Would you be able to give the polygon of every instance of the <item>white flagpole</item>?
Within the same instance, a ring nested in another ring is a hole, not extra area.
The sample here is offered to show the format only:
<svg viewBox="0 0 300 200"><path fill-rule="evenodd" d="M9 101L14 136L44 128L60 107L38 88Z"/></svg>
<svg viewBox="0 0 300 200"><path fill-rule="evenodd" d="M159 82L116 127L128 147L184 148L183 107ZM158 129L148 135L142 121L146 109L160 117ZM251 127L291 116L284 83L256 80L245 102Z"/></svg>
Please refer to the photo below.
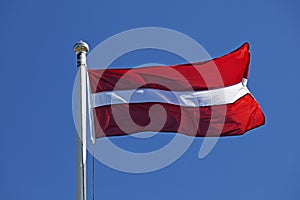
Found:
<svg viewBox="0 0 300 200"><path fill-rule="evenodd" d="M77 136L76 157L76 200L86 200L86 69L87 71L86 55L89 51L89 47L87 43L80 41L74 45L74 51L77 55L78 79L78 114L77 127L78 132Z"/></svg>

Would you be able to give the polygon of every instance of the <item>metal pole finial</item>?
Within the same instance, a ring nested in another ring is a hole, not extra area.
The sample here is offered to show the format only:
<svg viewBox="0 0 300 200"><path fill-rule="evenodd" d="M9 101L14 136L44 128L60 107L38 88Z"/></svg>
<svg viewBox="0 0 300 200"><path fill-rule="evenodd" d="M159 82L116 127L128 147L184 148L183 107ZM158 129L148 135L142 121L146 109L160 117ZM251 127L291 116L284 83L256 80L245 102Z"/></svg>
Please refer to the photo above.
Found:
<svg viewBox="0 0 300 200"><path fill-rule="evenodd" d="M84 42L81 40L75 44L74 47L74 51L76 54L83 53L88 53L89 49L89 45L85 42Z"/></svg>

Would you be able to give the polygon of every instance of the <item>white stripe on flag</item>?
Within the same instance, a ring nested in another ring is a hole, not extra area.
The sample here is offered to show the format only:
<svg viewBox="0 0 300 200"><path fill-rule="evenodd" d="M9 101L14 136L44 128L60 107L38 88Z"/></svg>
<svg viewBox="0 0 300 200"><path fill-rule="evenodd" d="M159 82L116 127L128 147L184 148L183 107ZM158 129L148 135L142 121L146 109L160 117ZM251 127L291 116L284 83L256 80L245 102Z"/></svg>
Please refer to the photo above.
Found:
<svg viewBox="0 0 300 200"><path fill-rule="evenodd" d="M250 93L246 86L246 80L244 80L241 83L227 87L210 90L202 91L198 91L176 92L154 89L149 89L123 90L119 90L102 92L96 93L91 95L91 108L102 106L114 104L141 103L154 102L163 103L167 103L175 105L191 107L211 106L218 105L233 103L240 98L248 93Z"/></svg>

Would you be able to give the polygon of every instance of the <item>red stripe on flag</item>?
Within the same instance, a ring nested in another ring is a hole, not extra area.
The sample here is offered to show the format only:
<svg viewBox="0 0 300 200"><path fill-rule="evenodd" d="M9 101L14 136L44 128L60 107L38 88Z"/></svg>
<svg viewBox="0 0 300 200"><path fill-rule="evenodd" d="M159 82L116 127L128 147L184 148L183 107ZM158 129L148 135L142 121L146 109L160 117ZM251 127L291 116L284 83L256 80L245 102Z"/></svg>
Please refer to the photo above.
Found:
<svg viewBox="0 0 300 200"><path fill-rule="evenodd" d="M245 43L238 49L228 54L209 61L189 64L184 64L172 66L156 66L140 68L124 69L88 70L92 94L104 91L117 90L126 90L140 88L148 88L165 90L178 91L194 90L197 91L224 87L236 84L241 82L243 77L247 79L250 56L248 43ZM118 85L118 81L121 81Z"/></svg>
<svg viewBox="0 0 300 200"><path fill-rule="evenodd" d="M197 137L210 136L219 136L221 131L221 136L240 135L249 130L264 124L265 120L264 116L258 104L250 94L248 94L231 104L214 106L200 107L181 107L176 105L159 103L148 103L126 104L118 104L98 107L94 109L95 133L96 138L107 136L119 136L127 134L119 127L116 122L113 115L113 111L116 111L121 119L123 124L130 124L129 120L133 120L137 124L141 127L128 133L129 134L146 131L163 132L177 132L182 134L196 136L191 133L195 133ZM156 104L162 105L167 114L166 121L162 129L157 129L157 124L154 124L146 129L144 128L150 123L149 108ZM195 113L199 113L200 112L200 121L196 121L199 119ZM210 135L207 135L208 129L216 131L209 132ZM131 119L125 113L129 111ZM214 113L216 113L212 119L212 109Z"/></svg>

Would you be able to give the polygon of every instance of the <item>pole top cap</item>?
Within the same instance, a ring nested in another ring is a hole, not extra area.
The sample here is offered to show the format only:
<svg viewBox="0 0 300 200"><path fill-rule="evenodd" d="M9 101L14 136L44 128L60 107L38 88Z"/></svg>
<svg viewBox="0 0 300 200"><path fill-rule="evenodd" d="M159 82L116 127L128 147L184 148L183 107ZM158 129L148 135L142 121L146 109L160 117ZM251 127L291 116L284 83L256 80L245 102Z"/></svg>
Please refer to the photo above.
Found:
<svg viewBox="0 0 300 200"><path fill-rule="evenodd" d="M89 48L88 44L84 42L81 40L75 44L73 48L74 48L74 52L77 54L82 52L84 53L88 53L89 49Z"/></svg>

